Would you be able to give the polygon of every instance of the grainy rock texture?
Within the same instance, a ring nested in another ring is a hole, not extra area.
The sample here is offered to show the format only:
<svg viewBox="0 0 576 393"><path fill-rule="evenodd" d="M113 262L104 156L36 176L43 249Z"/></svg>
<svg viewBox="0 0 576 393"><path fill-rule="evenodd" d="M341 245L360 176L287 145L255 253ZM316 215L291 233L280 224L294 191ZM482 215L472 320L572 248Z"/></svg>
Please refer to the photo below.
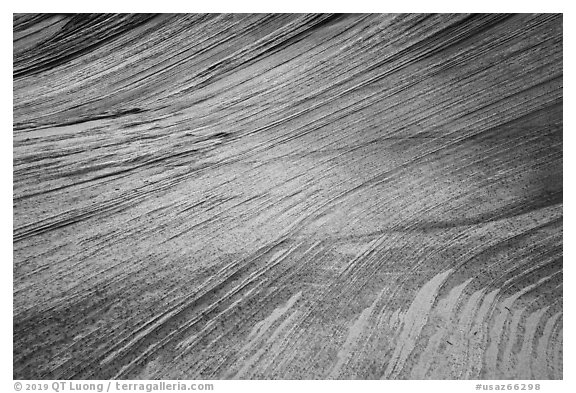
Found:
<svg viewBox="0 0 576 393"><path fill-rule="evenodd" d="M562 299L562 16L554 15L180 15L14 15L13 186L14 378L284 379L317 378L364 379L562 379L563 306Z"/></svg>

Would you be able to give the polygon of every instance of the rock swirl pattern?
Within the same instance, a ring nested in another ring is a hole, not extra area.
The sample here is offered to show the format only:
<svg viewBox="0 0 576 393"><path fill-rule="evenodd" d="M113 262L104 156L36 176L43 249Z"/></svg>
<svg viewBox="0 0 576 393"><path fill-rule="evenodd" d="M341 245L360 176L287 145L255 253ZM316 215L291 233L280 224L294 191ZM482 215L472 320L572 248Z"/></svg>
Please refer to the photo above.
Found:
<svg viewBox="0 0 576 393"><path fill-rule="evenodd" d="M13 378L24 379L562 379L563 352L562 123L562 16L549 14L331 15L270 14L86 15L13 15L13 282Z"/></svg>

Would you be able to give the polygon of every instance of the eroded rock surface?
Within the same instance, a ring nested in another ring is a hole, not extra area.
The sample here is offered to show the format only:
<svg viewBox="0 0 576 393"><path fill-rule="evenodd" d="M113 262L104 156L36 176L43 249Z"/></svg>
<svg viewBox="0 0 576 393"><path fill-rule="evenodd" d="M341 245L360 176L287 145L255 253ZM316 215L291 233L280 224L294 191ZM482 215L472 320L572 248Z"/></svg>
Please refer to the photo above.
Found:
<svg viewBox="0 0 576 393"><path fill-rule="evenodd" d="M225 378L468 379L562 379L562 16L554 15L14 15L14 188L14 378L148 378L221 379Z"/></svg>

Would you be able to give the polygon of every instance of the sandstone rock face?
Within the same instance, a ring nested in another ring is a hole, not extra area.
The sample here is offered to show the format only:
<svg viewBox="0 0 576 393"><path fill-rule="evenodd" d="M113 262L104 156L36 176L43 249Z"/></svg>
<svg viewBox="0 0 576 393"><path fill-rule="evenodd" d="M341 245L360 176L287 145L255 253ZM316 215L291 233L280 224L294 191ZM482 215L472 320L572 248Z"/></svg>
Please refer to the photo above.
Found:
<svg viewBox="0 0 576 393"><path fill-rule="evenodd" d="M21 379L154 379L561 379L563 358L562 199L562 16L554 15L14 15L13 172L14 378Z"/></svg>

